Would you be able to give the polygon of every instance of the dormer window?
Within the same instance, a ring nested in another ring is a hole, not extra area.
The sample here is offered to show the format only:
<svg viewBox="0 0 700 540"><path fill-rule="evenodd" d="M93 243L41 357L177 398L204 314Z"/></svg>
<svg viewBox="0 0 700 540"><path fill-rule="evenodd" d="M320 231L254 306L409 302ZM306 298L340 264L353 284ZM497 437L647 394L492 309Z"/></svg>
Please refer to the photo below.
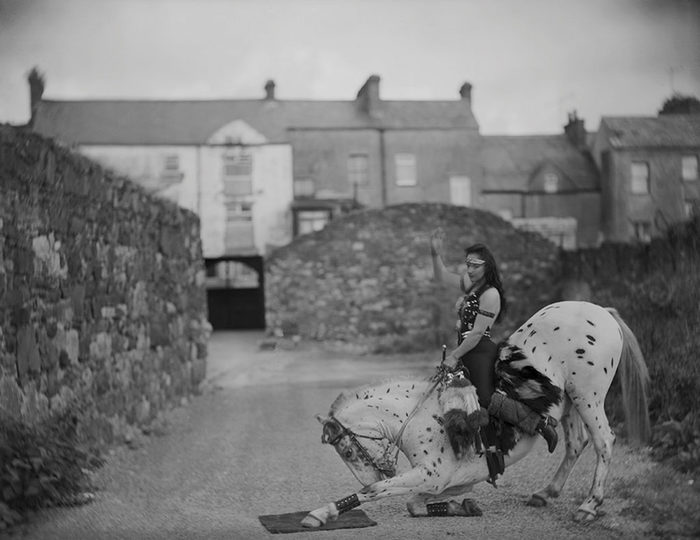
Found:
<svg viewBox="0 0 700 540"><path fill-rule="evenodd" d="M546 193L553 193L557 192L558 188L559 179L557 174L552 172L544 173L543 182L543 188Z"/></svg>

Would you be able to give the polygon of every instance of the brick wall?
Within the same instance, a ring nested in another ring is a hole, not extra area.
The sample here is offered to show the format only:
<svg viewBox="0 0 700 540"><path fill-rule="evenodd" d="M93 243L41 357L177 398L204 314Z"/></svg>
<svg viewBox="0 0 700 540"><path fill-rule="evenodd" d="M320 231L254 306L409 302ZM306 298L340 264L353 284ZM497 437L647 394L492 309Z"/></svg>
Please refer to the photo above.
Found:
<svg viewBox="0 0 700 540"><path fill-rule="evenodd" d="M558 247L536 234L518 230L497 216L484 211L438 203L396 205L382 210L364 210L333 221L321 231L296 238L292 243L271 253L267 261L266 274L267 329L351 346L359 350L396 352L418 350L438 350L441 343L454 344L455 304L460 292L433 284L428 235L438 225L447 231L446 264L453 269L464 260L464 247L477 242L485 242L492 248L500 267L510 306L506 318L495 328L495 339L504 338L541 307L559 298L559 290L555 284L560 271Z"/></svg>
<svg viewBox="0 0 700 540"><path fill-rule="evenodd" d="M81 424L93 440L108 443L122 436L134 426L147 424L166 406L195 391L205 375L208 326L198 217L168 202L149 196L142 189L46 139L9 126L0 126L0 410L31 423L56 408L80 401L87 407Z"/></svg>

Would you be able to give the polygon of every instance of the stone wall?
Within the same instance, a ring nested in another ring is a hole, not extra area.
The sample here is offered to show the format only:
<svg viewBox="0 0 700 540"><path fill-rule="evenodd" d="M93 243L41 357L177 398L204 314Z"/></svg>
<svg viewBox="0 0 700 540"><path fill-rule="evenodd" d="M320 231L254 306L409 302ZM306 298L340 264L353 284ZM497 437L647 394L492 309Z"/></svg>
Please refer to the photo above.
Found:
<svg viewBox="0 0 700 540"><path fill-rule="evenodd" d="M84 434L94 441L108 443L121 438L136 426L146 425L168 405L195 391L205 375L208 331L199 223L197 216L169 202L149 196L143 189L53 142L10 126L0 126L0 410L31 423L53 410L80 404Z"/></svg>
<svg viewBox="0 0 700 540"><path fill-rule="evenodd" d="M481 241L490 246L499 264L509 306L506 316L497 326L494 337L500 339L507 336L542 306L559 299L559 249L539 235L518 230L494 214L479 210L438 203L394 205L382 210L363 210L333 221L321 231L296 238L292 243L271 253L267 261L266 280L267 327L278 334L293 335L332 342L366 351L401 352L420 350L438 350L441 344L453 345L456 316L453 306L461 293L433 282L429 243L429 233L439 225L447 231L446 264L455 270L464 259L464 247Z"/></svg>

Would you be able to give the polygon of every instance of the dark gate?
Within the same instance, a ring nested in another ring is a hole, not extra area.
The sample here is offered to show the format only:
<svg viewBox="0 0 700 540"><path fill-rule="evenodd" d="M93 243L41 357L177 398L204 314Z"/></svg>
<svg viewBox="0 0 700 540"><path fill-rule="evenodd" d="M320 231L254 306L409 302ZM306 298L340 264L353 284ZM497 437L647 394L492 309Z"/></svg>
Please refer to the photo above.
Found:
<svg viewBox="0 0 700 540"><path fill-rule="evenodd" d="M212 259L205 259L209 320L214 330L251 329L265 329L264 265L262 256L231 256Z"/></svg>

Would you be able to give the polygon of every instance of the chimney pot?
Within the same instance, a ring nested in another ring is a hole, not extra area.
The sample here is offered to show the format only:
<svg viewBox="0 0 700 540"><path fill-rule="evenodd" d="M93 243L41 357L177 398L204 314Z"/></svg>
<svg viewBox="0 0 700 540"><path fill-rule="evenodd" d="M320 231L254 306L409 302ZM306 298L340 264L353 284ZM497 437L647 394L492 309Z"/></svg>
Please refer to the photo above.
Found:
<svg viewBox="0 0 700 540"><path fill-rule="evenodd" d="M41 100L45 89L45 79L43 74L35 67L33 67L27 77L30 89L30 124L33 124L34 119L37 106Z"/></svg>
<svg viewBox="0 0 700 540"><path fill-rule="evenodd" d="M275 82L272 80L268 80L266 83L264 88L266 93L266 100L274 100L275 98Z"/></svg>
<svg viewBox="0 0 700 540"><path fill-rule="evenodd" d="M462 99L470 102L471 104L471 98L472 86L469 82L465 82L460 88L459 93Z"/></svg>
<svg viewBox="0 0 700 540"><path fill-rule="evenodd" d="M579 149L583 149L587 147L587 133L585 128L585 124L583 119L578 118L576 109L568 114L568 122L564 127L564 133L575 147Z"/></svg>

